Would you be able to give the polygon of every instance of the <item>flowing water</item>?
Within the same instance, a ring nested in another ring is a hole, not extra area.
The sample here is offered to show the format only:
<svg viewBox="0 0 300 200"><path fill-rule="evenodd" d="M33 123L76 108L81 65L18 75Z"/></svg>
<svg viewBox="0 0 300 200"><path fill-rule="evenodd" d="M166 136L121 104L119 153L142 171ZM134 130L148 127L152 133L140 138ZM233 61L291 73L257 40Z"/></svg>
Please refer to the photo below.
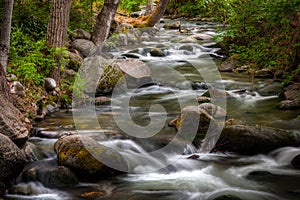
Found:
<svg viewBox="0 0 300 200"><path fill-rule="evenodd" d="M125 54L135 49L138 54L142 49L164 45L167 57L153 57L148 54L139 54L140 59L146 62L151 69L153 80L156 84L136 89L128 90L127 93L117 94L113 99L113 104L96 106L95 111L98 124L91 124L88 117L83 116L79 124L74 124L73 115L74 110L64 111L56 113L35 125L38 131L50 135L65 132L75 132L76 128L80 128L82 133L91 136L106 146L118 149L125 158L130 161L132 171L119 176L91 183L81 183L73 188L56 189L48 188L37 182L20 183L14 187L27 191L28 195L8 194L7 199L84 199L80 195L86 192L98 192L98 197L93 199L164 200L186 200L226 199L261 200L288 199L295 200L300 199L300 171L293 169L290 165L291 160L300 153L300 148L288 147L276 150L267 155L245 156L230 154L225 154L221 152L208 154L202 153L190 144L184 144L183 148L164 151L158 156L150 153L170 142L176 133L175 128L167 126L167 122L177 117L183 107L198 104L195 98L205 93L207 89L203 82L220 88L224 87L230 95L224 105L229 116L243 121L248 124L269 126L299 132L300 124L296 118L299 112L278 110L276 106L279 101L278 94L264 94L259 90L268 84L268 80L258 79L253 80L247 75L240 75L229 73L223 73L220 77L211 60L207 58L207 52L214 53L218 50L211 41L207 42L188 43L192 47L192 51L188 53L180 48L184 44L179 41L186 38L186 34L181 34L176 30L160 30L152 40L134 45L121 47L117 55ZM43 152L45 159L55 159L53 148L56 139L33 137L29 141L37 145ZM189 28L190 33L197 33L204 32L212 35L218 24L189 22L182 21L183 26ZM147 135L153 133L132 131L134 135L127 136L129 130L122 129L122 124L127 123L130 128L132 123L141 127L152 125L159 128L155 135ZM120 114L123 110L122 102L130 101L125 109L129 110L130 119ZM188 159L193 154L199 155L197 159ZM220 58L215 58L216 66ZM160 105L165 108L156 107L152 105ZM240 89L244 92L235 92Z"/></svg>

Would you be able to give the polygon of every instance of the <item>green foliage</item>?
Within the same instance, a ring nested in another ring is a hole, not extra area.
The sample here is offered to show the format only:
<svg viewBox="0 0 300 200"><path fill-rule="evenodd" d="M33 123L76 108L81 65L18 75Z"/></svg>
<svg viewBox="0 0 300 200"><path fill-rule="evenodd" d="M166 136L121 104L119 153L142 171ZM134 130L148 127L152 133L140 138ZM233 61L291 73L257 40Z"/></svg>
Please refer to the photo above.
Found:
<svg viewBox="0 0 300 200"><path fill-rule="evenodd" d="M61 54L61 51L50 48L47 46L45 40L43 39L36 41L31 37L27 34L25 34L22 27L13 27L12 31L11 40L11 45L9 58L10 60L10 67L9 72L16 74L20 81L21 81L27 85L33 84L37 85L41 84L44 78L50 75L50 73L54 67L57 67L57 64L54 58L58 53Z"/></svg>
<svg viewBox="0 0 300 200"><path fill-rule="evenodd" d="M121 11L126 13L127 14L131 12L138 11L140 10L140 6L145 6L146 4L146 0L121 0L120 3L119 8Z"/></svg>
<svg viewBox="0 0 300 200"><path fill-rule="evenodd" d="M78 28L83 29L88 31L92 31L93 25L94 27L96 17L102 8L104 3L104 0L88 0L90 1L82 0L73 0L71 6L69 27L70 25L71 30L80 29Z"/></svg>
<svg viewBox="0 0 300 200"><path fill-rule="evenodd" d="M45 1L27 0L26 1L17 0L14 5L13 14L13 24L16 26L23 27L23 32L27 34L30 34L32 38L38 39L42 39L45 35L46 30L49 17L49 14L45 14L45 13L49 13L50 9L50 1Z"/></svg>
<svg viewBox="0 0 300 200"><path fill-rule="evenodd" d="M232 3L232 9L228 16L229 30L223 34L223 44L227 49L230 55L239 54L239 60L241 64L247 63L251 63L257 68L270 68L276 71L280 70L284 73L289 73L292 71L291 66L294 66L295 50L295 42L293 39L296 33L292 26L290 24L290 13L294 12L300 8L300 1L278 0L237 0Z"/></svg>
<svg viewBox="0 0 300 200"><path fill-rule="evenodd" d="M208 18L215 21L226 21L228 13L230 12L232 2L237 1L235 0L183 0L171 0L168 6L168 12L172 12L169 14L178 14L189 17L193 17Z"/></svg>

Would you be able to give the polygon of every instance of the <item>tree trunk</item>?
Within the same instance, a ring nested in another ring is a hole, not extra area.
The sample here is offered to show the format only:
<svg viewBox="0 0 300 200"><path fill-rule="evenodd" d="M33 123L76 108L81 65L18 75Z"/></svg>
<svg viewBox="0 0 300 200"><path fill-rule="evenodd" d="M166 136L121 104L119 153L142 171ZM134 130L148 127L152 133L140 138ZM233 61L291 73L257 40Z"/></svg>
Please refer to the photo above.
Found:
<svg viewBox="0 0 300 200"><path fill-rule="evenodd" d="M1 63L0 66L0 90L1 96L2 96L10 102L12 102L12 98L11 97L9 88L7 83L6 76L6 72L5 72L3 67Z"/></svg>
<svg viewBox="0 0 300 200"><path fill-rule="evenodd" d="M153 0L147 0L146 7L146 15L149 15L153 10Z"/></svg>
<svg viewBox="0 0 300 200"><path fill-rule="evenodd" d="M120 1L118 0L105 0L104 3L104 5L100 13L98 14L92 35L92 41L96 46L100 46L107 38L109 34L110 28Z"/></svg>
<svg viewBox="0 0 300 200"><path fill-rule="evenodd" d="M157 5L155 10L151 13L145 23L145 26L151 27L153 26L162 18L165 11L170 0L160 0L158 5Z"/></svg>
<svg viewBox="0 0 300 200"><path fill-rule="evenodd" d="M116 20L121 23L127 23L131 24L135 27L152 27L162 18L164 14L168 4L171 1L169 0L160 0L154 11L148 15L145 16L141 16L137 18L130 18L126 17L118 16Z"/></svg>
<svg viewBox="0 0 300 200"><path fill-rule="evenodd" d="M51 47L56 48L63 47L66 45L67 39L67 32L69 20L71 4L72 0L51 0L51 5L50 18L48 24L46 38L47 42ZM61 60L63 59L62 55L61 55L54 56L58 66L52 71L52 78L54 78L58 83L60 80L60 76Z"/></svg>
<svg viewBox="0 0 300 200"><path fill-rule="evenodd" d="M3 3L2 23L1 26L0 45L0 64L4 71L4 74L6 74L6 70L8 62L8 56L10 45L10 44L11 25L13 6L14 0L4 0Z"/></svg>

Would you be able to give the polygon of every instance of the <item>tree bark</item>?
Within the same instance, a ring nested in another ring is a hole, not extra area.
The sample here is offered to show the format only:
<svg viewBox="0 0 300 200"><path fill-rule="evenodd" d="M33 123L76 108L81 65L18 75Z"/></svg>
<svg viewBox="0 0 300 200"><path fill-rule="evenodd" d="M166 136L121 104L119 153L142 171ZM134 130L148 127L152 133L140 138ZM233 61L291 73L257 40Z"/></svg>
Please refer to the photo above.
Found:
<svg viewBox="0 0 300 200"><path fill-rule="evenodd" d="M118 17L116 20L121 23L127 23L131 24L135 27L153 27L163 16L166 10L167 6L170 1L171 0L160 0L153 12L148 15L144 16L141 16L137 18L131 18L119 16Z"/></svg>
<svg viewBox="0 0 300 200"><path fill-rule="evenodd" d="M8 62L8 56L10 45L10 44L11 25L13 6L14 0L3 0L3 5L2 22L1 26L0 45L0 64L4 71L4 74L6 74L6 70Z"/></svg>
<svg viewBox="0 0 300 200"><path fill-rule="evenodd" d="M7 83L6 76L6 72L5 72L3 67L1 63L0 66L0 92L1 96L2 96L10 102L12 102L12 98L11 97L9 88Z"/></svg>
<svg viewBox="0 0 300 200"><path fill-rule="evenodd" d="M147 0L146 7L146 15L149 15L153 10L153 0Z"/></svg>
<svg viewBox="0 0 300 200"><path fill-rule="evenodd" d="M48 24L46 37L47 43L51 45L51 47L61 47L65 46L67 39L67 31L69 20L70 10L71 4L71 0L51 0L51 5L50 18Z"/></svg>
<svg viewBox="0 0 300 200"><path fill-rule="evenodd" d="M162 18L165 11L170 0L160 0L158 5L157 5L155 10L151 13L145 23L146 26L151 27L153 26Z"/></svg>
<svg viewBox="0 0 300 200"><path fill-rule="evenodd" d="M105 0L104 3L104 5L100 13L98 14L92 35L92 41L96 46L100 46L107 38L109 34L110 28L120 1L118 0Z"/></svg>
<svg viewBox="0 0 300 200"><path fill-rule="evenodd" d="M46 38L47 42L51 47L56 48L63 47L66 45L67 39L67 32L69 20L71 4L72 0L51 0L51 5L50 18L48 24ZM58 83L60 80L60 76L61 60L63 59L62 55L56 55L55 58L56 61L58 66L52 71L52 78L54 78Z"/></svg>

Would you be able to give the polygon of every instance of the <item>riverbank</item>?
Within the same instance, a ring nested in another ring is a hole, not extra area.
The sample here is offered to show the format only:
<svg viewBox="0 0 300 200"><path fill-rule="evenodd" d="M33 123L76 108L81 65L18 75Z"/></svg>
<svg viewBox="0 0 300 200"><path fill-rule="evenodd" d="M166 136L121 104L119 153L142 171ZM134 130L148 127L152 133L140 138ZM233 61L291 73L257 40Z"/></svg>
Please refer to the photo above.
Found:
<svg viewBox="0 0 300 200"><path fill-rule="evenodd" d="M153 198L158 196L162 199L184 197L188 197L217 199L227 195L232 195L243 200L241 194L235 190L239 187L231 181L236 178L236 173L240 174L243 178L239 184L243 183L243 192L250 191L246 200L254 197L274 199L278 198L267 184L261 189L258 184L251 188L248 182L251 178L256 179L262 168L268 164L272 154L279 156L271 161L275 163L269 170L262 172L274 178L278 172L283 175L292 170L292 177L298 177L297 172L290 164L292 159L297 155L298 149L294 149L295 153L286 160L282 161L280 155L289 153L287 149L281 149L270 154L258 155L251 157L219 153L213 154L199 154L198 149L188 146L175 156L186 154L186 158L194 155L195 160L184 158L180 159L164 172L156 172L150 173L153 182L142 175L138 173L133 173L101 179L100 178L94 183L78 181L76 173L74 178L74 169L70 171L70 167L58 166L56 155L53 149L55 142L62 136L68 137L79 130L73 122L75 107L67 112L56 112L35 125L37 132L33 134L29 141L35 145L38 150L39 154L35 154L37 161L28 166L26 173L17 180L17 184L9 192L8 198L14 199L35 198L48 198L41 195L48 194L50 199L73 198L81 199L89 195L95 195L99 198L113 198L117 199L122 197ZM136 141L127 136L127 138L114 122L114 115L118 114L122 116L122 108L132 111L133 118L141 125L147 125L149 117L149 108L151 104L160 104L166 106L168 121L176 117L180 114L183 107L178 105L177 98L186 105L198 105L196 98L207 91L207 87L203 77L208 76L206 66L212 67L212 62L206 59L207 55L214 55L219 62L222 55L216 53L218 49L210 39L196 39L189 36L211 36L217 24L208 22L196 22L183 21L181 29L187 32L181 32L177 29L167 29L161 28L166 24L159 24L159 31L155 29L145 29L137 43L129 43L129 37L126 33L118 41L121 45L118 52L113 55L124 60L133 57L140 61L133 62L141 68L139 75L147 70L141 63L145 63L155 73L151 75L156 82L132 91L130 90L123 96L114 96L118 104L111 105L108 100L97 106L95 110L100 122L100 128L89 123L89 115L85 116L80 123L83 135L88 135L98 142L103 142L102 136L107 135L112 142L103 143L114 149L118 147L127 159L133 158L138 160L139 173L153 168L157 167L153 162L160 166L161 160L151 154L137 159L137 155L159 148L167 143L176 134L175 129L164 125L156 139L144 141L141 139ZM225 100L230 102L227 106L234 118L243 119L254 127L259 123L265 125L277 126L281 127L286 126L297 132L297 121L292 127L293 119L298 115L293 111L277 111L274 107L278 101L278 88L265 93L257 89L265 89L269 82L264 79L253 78L253 82L249 75L238 75L233 72L226 75L222 73L222 78L214 84L224 83L226 91L233 95ZM55 185L60 185L65 179L54 179L58 177L66 177L67 175L71 189L57 188L53 189L50 180L60 181ZM200 182L207 178L208 183L213 183L214 178L220 180L218 187L207 188ZM232 165L235 170L227 180L225 174L218 175L220 168L227 168L228 174ZM177 178L171 180L182 182L188 186L183 188L181 184L167 185L168 178L177 174ZM150 114L156 117L155 124L164 119L161 111L153 110ZM111 97L107 92L110 87L106 88L100 87L98 91L101 96ZM195 178L186 179L183 177L190 177L186 171L194 172L198 174ZM88 113L89 109L82 107L77 107L79 113ZM126 107L120 103L125 102L129 97L133 104ZM283 188L285 195L289 196L285 191L294 190L293 186L289 184L290 188ZM122 123L129 124L129 118L121 117ZM200 189L196 189L188 183L198 183ZM279 166L288 166L282 171L277 171ZM85 60L92 61L98 56L92 56ZM72 154L77 151L62 149L62 152L67 151ZM214 72L218 73L218 65L214 65ZM177 21L170 21L164 23L172 24ZM224 186L229 189L223 193ZM132 134L144 134L137 131ZM125 73L121 69L118 74ZM146 187L141 188L139 182ZM297 194L291 198L297 199ZM167 157L173 158L171 153ZM245 165L245 169L238 167ZM126 187L127 183L133 187ZM63 173L57 176L57 172ZM51 91L55 91L55 86ZM150 193L150 197L146 197Z"/></svg>

